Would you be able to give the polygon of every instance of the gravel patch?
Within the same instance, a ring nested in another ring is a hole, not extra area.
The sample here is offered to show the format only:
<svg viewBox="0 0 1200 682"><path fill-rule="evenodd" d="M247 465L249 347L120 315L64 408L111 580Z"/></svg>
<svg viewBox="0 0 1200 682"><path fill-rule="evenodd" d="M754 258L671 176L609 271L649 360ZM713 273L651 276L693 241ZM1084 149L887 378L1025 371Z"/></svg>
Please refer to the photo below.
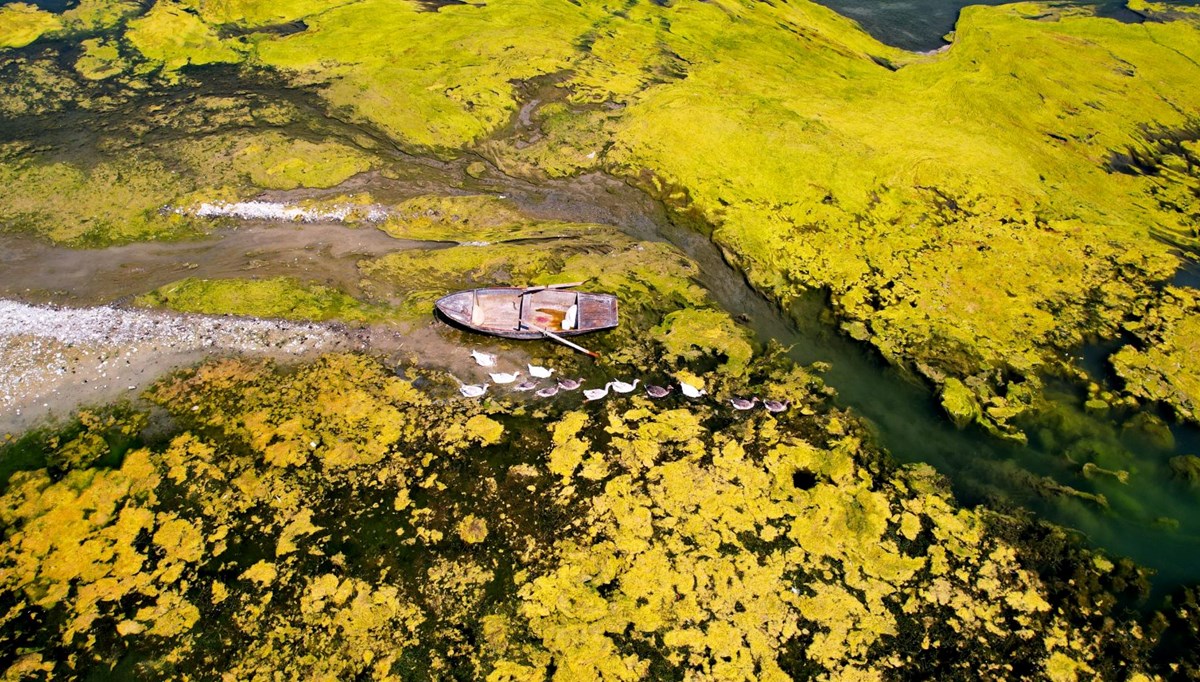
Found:
<svg viewBox="0 0 1200 682"><path fill-rule="evenodd" d="M0 435L20 432L45 419L67 415L82 405L108 402L124 397L133 397L167 371L196 363L209 355L234 354L296 359L324 352L362 350L375 344L376 331L348 328L340 324L301 323L263 319L171 314L157 311L126 310L107 306L78 309L32 305L0 299Z"/></svg>

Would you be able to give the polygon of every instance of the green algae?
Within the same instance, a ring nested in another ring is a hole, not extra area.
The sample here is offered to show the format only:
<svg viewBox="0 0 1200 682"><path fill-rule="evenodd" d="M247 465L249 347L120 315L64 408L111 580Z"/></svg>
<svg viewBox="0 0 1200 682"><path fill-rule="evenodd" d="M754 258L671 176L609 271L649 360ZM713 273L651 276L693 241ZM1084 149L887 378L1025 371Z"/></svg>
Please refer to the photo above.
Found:
<svg viewBox="0 0 1200 682"><path fill-rule="evenodd" d="M620 119L620 111L605 107L575 105L557 101L546 103L534 110L531 122L535 132L524 134L520 129L513 135L490 139L479 145L479 150L502 172L517 177L564 177L603 168L608 147L612 144L615 125Z"/></svg>
<svg viewBox="0 0 1200 682"><path fill-rule="evenodd" d="M529 239L563 238L587 233L596 230L595 226L548 221L531 220L515 208L512 203L498 197L486 195L443 196L427 195L409 199L391 207L389 218L379 228L397 238L431 241L449 241L481 245Z"/></svg>
<svg viewBox="0 0 1200 682"><path fill-rule="evenodd" d="M134 0L81 0L60 15L63 23L65 33L72 36L86 35L105 31L120 25L126 20L145 12L145 6Z"/></svg>
<svg viewBox="0 0 1200 682"><path fill-rule="evenodd" d="M303 82L322 82L322 93L334 107L347 109L376 124L408 144L438 149L460 147L502 127L517 107L513 82L567 69L576 50L563 36L582 31L588 20L576 7L556 3L450 4L435 12L424 12L417 3L368 0L333 9L306 19L309 29L299 34L256 44L255 59L294 75Z"/></svg>
<svg viewBox="0 0 1200 682"><path fill-rule="evenodd" d="M336 141L313 142L290 138L278 133L268 133L240 142L235 153L234 168L247 176L252 185L266 189L290 190L300 187L315 188L327 188L336 186L353 176L371 170L374 158L353 147Z"/></svg>
<svg viewBox="0 0 1200 682"><path fill-rule="evenodd" d="M449 149L500 129L519 101L508 58L475 60L506 47L525 75L572 65L570 103L533 116L550 134L530 146L484 145L498 169L561 175L603 166L641 181L652 168L668 202L704 216L727 252L761 288L782 301L808 287L829 287L835 310L863 340L937 384L952 416L974 403L986 426L1004 432L1040 401L1035 375L1089 334L1112 336L1136 311L1165 309L1152 284L1167 278L1174 261L1142 231L1145 196L1163 205L1189 198L1177 179L1096 171L1146 119L1178 124L1163 104L1131 116L1125 107L1189 68L1128 30L1056 13L1030 27L1034 6L969 14L950 54L922 59L883 48L810 4L754 7L740 4L519 9L571 17L539 26L527 43L510 47L488 31L515 33L509 8L471 6L418 14L414 5L377 3L324 15L295 36L229 40L229 30L307 16L314 6L298 2L273 14L260 3L202 4L182 43L164 40L166 8L129 44L170 71L218 56L280 64L296 85L317 85L334 108L381 126L401 144ZM491 571L485 559L442 561L425 574L440 592L396 586L378 574L343 575L352 543L326 520L293 514L295 502L324 484L274 478L312 465L325 472L401 463L353 480L386 500L436 495L451 477L408 474L423 453L453 461L512 436L483 423L500 415L449 420L390 394L411 391L348 361L291 384L237 364L203 370L204 379L160 396L200 429L232 439L228 451L173 447L171 469L183 480L193 470L222 475L199 479L216 490L235 486L272 510L268 525L286 561L323 563L244 573L257 563L242 562L219 582L199 582L198 594L148 596L112 627L133 642L145 632L186 638L211 599L227 605L245 651L227 659L232 675L265 673L282 648L309 652L287 665L304 677L472 668L504 676L560 670L619 676L676 671L704 677L805 670L830 674L935 674L906 652L922 645L967 674L1015 675L1012 662L967 647L1021 651L1023 670L1054 675L1076 671L1114 674L1106 643L1133 631L1074 628L1044 605L1060 602L967 512L957 513L941 492L904 496L919 485L877 480L850 419L834 417L786 448L771 449L780 426L758 420L737 446L716 436L727 423L644 405L581 425L554 445L549 492L532 455L512 493L589 514L578 545L506 544L515 555L540 559L520 581L527 600L483 617L474 596L459 616L489 623L489 651L472 651L466 620L440 627L428 659L408 659L451 595L474 595ZM466 241L568 236L548 246L456 247L423 259L391 257L363 267L374 298L402 297L410 315L425 315L434 295L475 283L589 280L602 290L620 292L634 325L601 343L621 346L653 328L660 336L615 359L725 391L743 384L707 373L710 361L745 356L743 333L727 316L708 309L688 265L667 247L621 241L601 228L526 221L487 200L463 199L442 219L414 214L447 205L428 198L389 228L399 235ZM260 157L169 192L173 198L237 197L243 186L305 178L287 156L273 175ZM456 539L466 509L438 510L416 501L399 536L433 552ZM798 499L765 500L760 470L777 464L785 499L788 472L821 478ZM346 39L369 25L395 21L408 41L360 46ZM331 303L303 286L287 285L281 303L300 297L299 317L324 315ZM713 491L714 521L673 499L697 487ZM490 530L482 545L523 534L475 509ZM1044 63L1068 64L1079 50L1084 73L1045 78ZM1169 45L1192 41L1186 26L1146 29ZM1008 68L1015 74L1011 106L989 91ZM1107 460L1103 447L1079 437L1069 456ZM409 409L436 426L427 441L410 435ZM1151 324L1144 338L1176 338L1173 324ZM1191 85L1162 98L1186 111ZM796 394L773 381L761 388L783 400ZM322 405L313 410L271 404L276 398ZM914 646L890 656L875 655L901 640ZM162 518L176 539L186 535L173 517ZM920 595L898 606L888 599L893 592ZM795 601L779 588L797 574ZM828 539L830 527L850 529L847 540ZM400 419L405 434L396 439L386 420ZM268 624L282 603L302 604ZM215 496L202 499L211 511L227 504ZM372 387L356 393L356 372ZM1028 65L1009 62L1032 49ZM151 227L119 239L156 235ZM194 158L213 158L203 143ZM259 459L232 456L245 447ZM250 312L274 309L261 299Z"/></svg>
<svg viewBox="0 0 1200 682"><path fill-rule="evenodd" d="M90 39L81 41L82 53L75 63L75 67L81 76L90 80L103 80L117 75L124 72L128 68L128 64L122 59L119 46L113 42L100 39Z"/></svg>
<svg viewBox="0 0 1200 682"><path fill-rule="evenodd" d="M236 134L210 133L201 126L219 127L239 123L271 124L276 117L290 115L288 107L256 108L225 98L208 98L193 112L166 115L170 125L192 125L191 115L199 119L195 136L130 148L113 139L98 157L80 161L18 143L0 145L0 179L12 190L0 198L0 218L5 229L32 232L57 243L91 247L139 241L193 237L210 231L216 223L187 214L204 201L232 201L252 197L263 189L325 188L334 186L377 165L377 157L350 144L333 140L314 142L266 127ZM103 61L80 67L84 78L100 79L113 77ZM348 197L346 204L370 202L370 196ZM332 196L323 203L338 202Z"/></svg>
<svg viewBox="0 0 1200 682"><path fill-rule="evenodd" d="M485 541L488 533L486 521L477 517L472 515L468 515L457 526L458 534L463 541L472 544L477 544Z"/></svg>
<svg viewBox="0 0 1200 682"><path fill-rule="evenodd" d="M387 317L386 309L364 303L334 288L287 277L278 277L269 279L201 279L189 278L169 284L135 298L134 303L141 306L167 308L183 312L317 321L334 319L357 322L377 321Z"/></svg>
<svg viewBox="0 0 1200 682"><path fill-rule="evenodd" d="M1168 287L1162 305L1151 310L1145 318L1125 325L1139 340L1138 346L1125 346L1110 358L1113 369L1124 382L1126 391L1139 398L1164 404L1171 408L1178 419L1194 422L1200 421L1200 324L1200 296L1192 289Z"/></svg>
<svg viewBox="0 0 1200 682"><path fill-rule="evenodd" d="M45 53L37 56L19 55L7 57L0 54L0 71L5 76L0 82L0 112L7 118L18 118L28 116L39 116L57 113L76 103L85 108L103 103L107 98L99 97L94 101L78 97L76 90L77 85L71 73L63 69Z"/></svg>
<svg viewBox="0 0 1200 682"><path fill-rule="evenodd" d="M805 2L768 5L738 3L611 6L603 2L446 6L432 13L414 3L231 3L162 2L129 24L124 37L143 57L171 72L190 65L230 62L279 69L297 86L317 88L333 110L382 130L402 145L448 153L473 144L504 173L557 176L601 168L670 189L663 197L712 226L714 237L756 286L784 304L807 289L825 288L845 330L940 389L953 377L973 392L984 427L1012 437L1016 406L987 404L1008 397L1009 385L1062 369L1057 357L1088 337L1110 338L1141 310L1162 305L1155 287L1175 264L1159 236L1187 245L1196 228L1188 140L1164 147L1162 132L1194 128L1196 27L1185 15L1134 27L1072 10L1025 5L965 10L950 51L918 56L879 44L833 13ZM307 172L291 172L290 157L254 173L260 187L294 186ZM535 82L550 103L520 114L512 136L485 139L508 130L522 93L519 82ZM253 32L266 25L301 20L306 28L293 33ZM395 230L445 236L429 224L396 225ZM98 77L119 67L112 62L81 69ZM359 161L310 184L326 187Z"/></svg>
<svg viewBox="0 0 1200 682"><path fill-rule="evenodd" d="M690 45L688 79L649 90L631 109L609 161L650 168L688 190L692 201L717 225L715 239L735 253L755 284L783 299L805 287L831 287L837 313L862 324L865 337L895 363L908 364L937 384L947 376L980 378L973 389L982 400L1004 384L986 376L997 369L1026 376L1052 364L1055 351L1076 345L1084 332L1115 333L1117 320L1155 297L1150 284L1165 277L1172 261L1139 224L1136 197L1147 185L1107 174L1096 156L1139 135L1131 121L1178 123L1194 97L1186 91L1159 92L1156 85L1194 67L1174 51L1135 28L1085 17L1063 16L1052 22L1029 22L1018 9L977 8L964 12L952 50L936 59L912 60L895 73L862 59L841 62L832 71L796 62L830 58L820 51L737 68ZM1020 75L1018 91L970 75L966 65ZM1118 80L1105 40L1121 45L1121 60L1137 60L1138 77ZM745 61L772 47L765 27L744 33ZM1164 28L1175 44L1189 44L1196 31L1185 23ZM767 111L778 127L724 124ZM1074 73L1046 77L1041 59ZM1068 94L1057 83L1060 76L1088 94ZM854 73L854 89L829 82ZM679 137L694 129L706 131L701 139ZM712 160L720 158L726 172L712 173ZM1012 59L1009 45L1020 43L1020 59ZM1029 158L1029 167L1002 160ZM1141 100L1161 103L1146 110ZM793 113L802 102L808 115ZM1091 109L1073 103L1088 98ZM670 33L683 31L676 19ZM1056 206L1066 196L1071 208Z"/></svg>
<svg viewBox="0 0 1200 682"><path fill-rule="evenodd" d="M170 2L158 2L144 16L129 22L125 37L133 47L148 59L161 65L166 73L174 72L185 66L221 63L236 63L242 61L244 47L241 43L220 38L214 30L193 14Z"/></svg>
<svg viewBox="0 0 1200 682"><path fill-rule="evenodd" d="M61 22L54 14L39 9L34 5L22 3L12 3L0 8L0 49L23 47L32 43L44 34L55 30L61 27Z"/></svg>
<svg viewBox="0 0 1200 682"><path fill-rule="evenodd" d="M230 24L255 27L287 23L324 12L342 5L350 4L351 0L288 0L281 2L264 2L260 0L188 0L181 4L197 12L202 19L211 24L222 25Z"/></svg>
<svg viewBox="0 0 1200 682"><path fill-rule="evenodd" d="M941 401L943 407L954 422L961 428L976 421L980 415L980 407L976 400L975 396L962 382L955 378L950 378L945 381L942 392Z"/></svg>
<svg viewBox="0 0 1200 682"><path fill-rule="evenodd" d="M1154 284L1165 279L1174 262L1157 235L1186 244L1195 223L1186 143L1172 162L1153 131L1193 127L1195 25L1185 19L1129 27L1079 11L1019 6L965 10L949 52L918 56L881 45L832 12L802 2L763 6L744 3L610 6L602 2L446 6L433 13L411 3L246 3L163 2L129 24L125 38L142 55L171 73L189 64L235 62L280 69L298 86L319 88L330 108L377 127L403 145L448 153L474 143L500 170L525 176L570 174L601 167L645 182L647 171L669 189L668 202L694 213L714 228L714 237L759 288L784 303L811 287L829 289L834 310L848 332L941 389L952 377L972 391L985 427L1012 437L1017 407L986 404L1007 397L1009 384L1059 370L1058 355L1090 337L1110 338L1141 309L1161 305ZM519 117L513 138L484 139L506 129L518 107L520 81L542 83L549 103ZM292 187L308 174L291 170L289 156L253 172L259 186ZM307 27L292 34L256 33L249 39L222 35L296 19ZM448 234L418 220L393 229L443 238ZM329 186L362 159L310 184ZM1160 158L1150 169L1113 160Z"/></svg>
<svg viewBox="0 0 1200 682"><path fill-rule="evenodd" d="M7 228L33 232L56 242L93 246L166 237L193 236L200 231L194 221L178 215L164 215L160 211L173 197L185 193L186 186L160 163L146 155L131 155L85 168L72 164L9 154L0 159L0 181L11 190L0 197L0 213Z"/></svg>
<svg viewBox="0 0 1200 682"><path fill-rule="evenodd" d="M761 411L733 424L713 406L678 407L641 398L522 422L482 402L442 403L455 387L441 374L406 366L406 379L368 357L335 354L291 369L242 360L216 360L171 377L148 394L177 420L153 445L138 445L107 469L82 462L57 480L41 469L17 474L0 495L0 516L11 531L0 541L1 589L27 619L7 622L42 654L6 662L9 674L39 666L77 674L130 665L141 678L201 679L213 666L237 676L432 678L447 676L511 679L546 676L552 667L577 678L716 675L731 679L791 678L798 674L927 676L936 670L1007 675L1026 669L1049 675L1068 664L1105 674L1144 671L1157 636L1118 616L1106 585L1115 565L1077 548L1067 555L1084 607L1050 608L1050 583L1023 565L1028 549L1000 537L981 513L959 509L920 472L875 471L859 425L845 415L775 416ZM108 420L87 418L85 430L141 429L135 414ZM583 455L574 467L543 458L551 444ZM507 448L499 469L471 448Z"/></svg>
<svg viewBox="0 0 1200 682"><path fill-rule="evenodd" d="M721 359L721 371L734 375L740 375L744 373L753 354L748 332L734 324L727 314L713 310L686 309L670 313L664 318L661 325L651 330L656 340L663 344L666 360L695 360L706 354L712 354Z"/></svg>

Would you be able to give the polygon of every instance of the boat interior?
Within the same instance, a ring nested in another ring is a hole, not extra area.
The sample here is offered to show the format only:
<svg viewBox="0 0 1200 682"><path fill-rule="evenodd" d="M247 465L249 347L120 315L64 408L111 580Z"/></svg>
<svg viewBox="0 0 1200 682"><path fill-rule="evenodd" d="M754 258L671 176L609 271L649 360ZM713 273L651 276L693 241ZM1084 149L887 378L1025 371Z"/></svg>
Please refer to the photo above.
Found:
<svg viewBox="0 0 1200 682"><path fill-rule="evenodd" d="M529 326L554 331L568 331L579 327L578 310L578 293L571 291L544 290L515 296L510 292L476 292L471 312L471 324L480 327L496 329L513 330L521 328L521 321Z"/></svg>

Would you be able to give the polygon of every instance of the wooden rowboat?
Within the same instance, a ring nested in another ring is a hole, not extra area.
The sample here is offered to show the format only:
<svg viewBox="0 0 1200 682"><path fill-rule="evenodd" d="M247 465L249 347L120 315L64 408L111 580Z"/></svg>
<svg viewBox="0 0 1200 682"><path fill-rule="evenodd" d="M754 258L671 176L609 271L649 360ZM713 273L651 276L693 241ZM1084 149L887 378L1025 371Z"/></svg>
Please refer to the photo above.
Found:
<svg viewBox="0 0 1200 682"><path fill-rule="evenodd" d="M471 330L513 339L537 339L547 337L546 331L559 336L572 336L616 327L618 322L617 299L614 295L562 290L562 288L538 287L529 289L515 288L483 288L458 292L439 299L436 303L437 310L449 321Z"/></svg>

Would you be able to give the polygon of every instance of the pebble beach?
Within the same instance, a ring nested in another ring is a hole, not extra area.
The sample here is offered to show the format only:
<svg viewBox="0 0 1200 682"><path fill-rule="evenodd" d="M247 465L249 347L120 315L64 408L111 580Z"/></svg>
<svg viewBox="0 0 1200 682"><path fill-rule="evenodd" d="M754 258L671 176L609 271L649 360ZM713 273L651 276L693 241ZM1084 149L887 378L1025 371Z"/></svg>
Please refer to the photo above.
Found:
<svg viewBox="0 0 1200 682"><path fill-rule="evenodd" d="M177 314L110 307L72 308L33 305L0 299L0 424L0 434L17 433L44 419L64 416L80 406L133 396L167 371L192 364L212 354L240 354L294 359L319 352L362 349L365 333L336 324L297 323L288 321Z"/></svg>

